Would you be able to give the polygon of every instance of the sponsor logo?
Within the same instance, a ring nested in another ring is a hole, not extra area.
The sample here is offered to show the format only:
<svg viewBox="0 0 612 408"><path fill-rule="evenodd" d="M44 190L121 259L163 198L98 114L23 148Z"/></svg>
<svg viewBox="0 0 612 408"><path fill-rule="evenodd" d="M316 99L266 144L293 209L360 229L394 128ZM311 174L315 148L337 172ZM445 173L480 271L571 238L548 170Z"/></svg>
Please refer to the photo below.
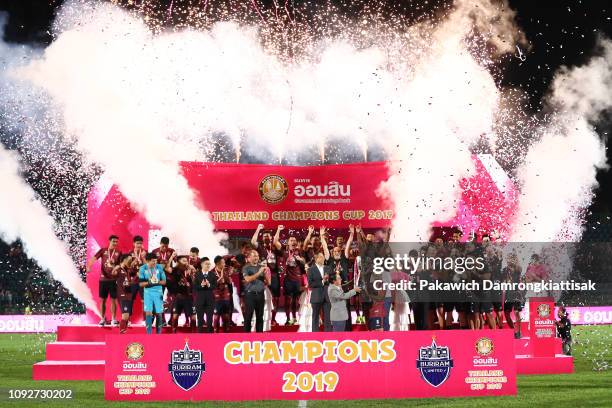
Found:
<svg viewBox="0 0 612 408"><path fill-rule="evenodd" d="M432 337L432 342L430 346L420 347L419 354L417 361L417 365L422 377L426 382L434 387L437 387L444 383L449 377L450 371L453 366L453 361L451 358L449 347L445 346L438 346L435 341L435 337Z"/></svg>
<svg viewBox="0 0 612 408"><path fill-rule="evenodd" d="M0 332L40 332L51 331L49 330L45 330L45 321L37 319L23 319L16 317L18 318L7 320L0 320Z"/></svg>
<svg viewBox="0 0 612 408"><path fill-rule="evenodd" d="M184 391L188 391L195 387L200 382L202 374L205 370L205 365L202 358L202 354L200 350L191 350L186 340L185 347L181 350L174 350L171 355L171 360L169 364L169 370L175 384Z"/></svg>
<svg viewBox="0 0 612 408"><path fill-rule="evenodd" d="M142 362L135 362L124 361L122 367L124 371L146 371L147 367L147 364Z"/></svg>
<svg viewBox="0 0 612 408"><path fill-rule="evenodd" d="M306 185L296 185L294 188L294 193L296 197L319 197L323 198L328 197L350 197L351 193L351 185L342 185L335 181L331 181L325 185L314 185L310 184Z"/></svg>
<svg viewBox="0 0 612 408"><path fill-rule="evenodd" d="M494 351L494 344L491 338L483 337L476 341L475 345L475 349L478 356L474 356L473 361L474 366L495 367L498 363L497 359L492 356L492 354Z"/></svg>
<svg viewBox="0 0 612 408"><path fill-rule="evenodd" d="M583 323L612 323L612 311L588 311L584 313ZM577 318L574 320L578 321L581 319Z"/></svg>
<svg viewBox="0 0 612 408"><path fill-rule="evenodd" d="M542 318L547 318L550 314L550 306L547 304L539 304L537 310L538 316Z"/></svg>
<svg viewBox="0 0 612 408"><path fill-rule="evenodd" d="M136 361L143 357L144 353L144 346L141 344L136 342L134 343L130 343L126 348L125 354L127 359L132 361Z"/></svg>
<svg viewBox="0 0 612 408"><path fill-rule="evenodd" d="M494 349L494 345L492 340L488 338L484 337L478 339L475 345L476 349L476 351L479 355L484 356L490 355L493 351Z"/></svg>
<svg viewBox="0 0 612 408"><path fill-rule="evenodd" d="M276 204L282 202L287 196L289 188L287 183L285 179L278 175L268 175L260 181L258 189L260 196L262 200L269 204Z"/></svg>
<svg viewBox="0 0 612 408"><path fill-rule="evenodd" d="M576 309L572 309L569 313L569 317L570 321L575 322L579 321L581 317L580 310Z"/></svg>

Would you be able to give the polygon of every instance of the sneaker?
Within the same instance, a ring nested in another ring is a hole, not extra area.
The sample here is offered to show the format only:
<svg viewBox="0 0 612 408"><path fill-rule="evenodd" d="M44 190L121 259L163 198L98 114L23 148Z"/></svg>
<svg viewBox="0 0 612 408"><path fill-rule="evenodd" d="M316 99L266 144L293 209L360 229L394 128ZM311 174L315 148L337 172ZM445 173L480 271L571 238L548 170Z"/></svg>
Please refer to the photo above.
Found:
<svg viewBox="0 0 612 408"><path fill-rule="evenodd" d="M115 327L119 325L118 321L114 319L113 319L111 323L112 326Z"/></svg>
<svg viewBox="0 0 612 408"><path fill-rule="evenodd" d="M286 324L285 322L285 326L290 326L292 324L292 320L291 319L287 319Z"/></svg>
<svg viewBox="0 0 612 408"><path fill-rule="evenodd" d="M102 327L106 324L106 320L103 318L102 318L99 323L99 326Z"/></svg>
<svg viewBox="0 0 612 408"><path fill-rule="evenodd" d="M521 337L521 333L519 332L515 332L514 335L515 339L520 339Z"/></svg>

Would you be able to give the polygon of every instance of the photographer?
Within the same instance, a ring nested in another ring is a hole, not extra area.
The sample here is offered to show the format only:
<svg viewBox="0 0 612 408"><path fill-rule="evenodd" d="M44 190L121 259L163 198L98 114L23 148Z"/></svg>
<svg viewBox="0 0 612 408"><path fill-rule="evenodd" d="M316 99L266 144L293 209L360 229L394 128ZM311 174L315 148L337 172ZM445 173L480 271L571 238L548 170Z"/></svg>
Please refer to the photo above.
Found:
<svg viewBox="0 0 612 408"><path fill-rule="evenodd" d="M572 348L571 346L572 342L571 331L571 322L568 317L568 315L565 306L559 306L557 314L559 320L555 322L558 337L560 337L562 341L562 350L565 355L571 356L572 352Z"/></svg>

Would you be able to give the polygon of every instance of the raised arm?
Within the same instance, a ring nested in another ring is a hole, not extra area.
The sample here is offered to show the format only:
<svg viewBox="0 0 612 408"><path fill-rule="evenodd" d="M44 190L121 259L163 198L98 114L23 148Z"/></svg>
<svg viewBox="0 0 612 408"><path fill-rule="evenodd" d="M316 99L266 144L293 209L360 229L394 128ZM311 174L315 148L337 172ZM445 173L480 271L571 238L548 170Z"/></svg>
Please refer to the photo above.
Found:
<svg viewBox="0 0 612 408"><path fill-rule="evenodd" d="M324 226L320 226L320 237L324 255L326 261L330 259L330 254L325 235L326 230Z"/></svg>
<svg viewBox="0 0 612 408"><path fill-rule="evenodd" d="M341 290L330 290L329 293L330 300L331 302L345 300L349 299L353 296L357 294L357 290L355 289L351 289L350 291L345 293Z"/></svg>
<svg viewBox="0 0 612 408"><path fill-rule="evenodd" d="M314 226L312 225L311 224L308 228L308 232L306 238L304 239L303 246L303 250L306 251L308 250L308 246L310 243L311 238L312 234L314 231Z"/></svg>
<svg viewBox="0 0 612 408"><path fill-rule="evenodd" d="M258 247L258 237L260 232L264 227L264 225L259 223L251 239L251 243L255 249L256 248Z"/></svg>
<svg viewBox="0 0 612 408"><path fill-rule="evenodd" d="M276 232L273 239L273 243L274 247L278 250L280 250L282 249L282 245L280 242L280 233L284 228L284 226L282 225L278 225Z"/></svg>
<svg viewBox="0 0 612 408"><path fill-rule="evenodd" d="M349 228L350 233L346 243L345 246L344 254L346 259L348 259L350 254L350 248L354 238L355 229L353 225L351 224L350 223Z"/></svg>

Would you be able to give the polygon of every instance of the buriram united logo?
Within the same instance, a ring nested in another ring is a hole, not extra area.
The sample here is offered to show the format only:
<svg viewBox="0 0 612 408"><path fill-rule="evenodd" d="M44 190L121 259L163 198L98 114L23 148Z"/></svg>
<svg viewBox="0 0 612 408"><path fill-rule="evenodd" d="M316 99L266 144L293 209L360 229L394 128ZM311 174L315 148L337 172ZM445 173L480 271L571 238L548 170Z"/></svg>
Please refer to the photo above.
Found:
<svg viewBox="0 0 612 408"><path fill-rule="evenodd" d="M449 377L451 369L453 366L453 361L451 357L449 347L436 345L435 336L432 336L432 342L430 346L420 347L419 356L417 359L417 367L419 370L423 379L429 384L434 387L438 387L444 383Z"/></svg>
<svg viewBox="0 0 612 408"><path fill-rule="evenodd" d="M175 384L184 391L188 391L195 387L201 380L202 374L205 370L205 364L202 358L202 354L200 350L193 350L189 348L187 339L184 348L181 350L176 350L172 351L171 358L169 365L169 371Z"/></svg>
<svg viewBox="0 0 612 408"><path fill-rule="evenodd" d="M550 307L548 304L542 303L544 304L540 304L537 309L538 316L542 318L546 318L549 317L550 313Z"/></svg>
<svg viewBox="0 0 612 408"><path fill-rule="evenodd" d="M277 175L268 175L260 181L258 189L260 196L262 200L269 204L276 204L281 202L287 197L289 189L287 181L281 176Z"/></svg>

